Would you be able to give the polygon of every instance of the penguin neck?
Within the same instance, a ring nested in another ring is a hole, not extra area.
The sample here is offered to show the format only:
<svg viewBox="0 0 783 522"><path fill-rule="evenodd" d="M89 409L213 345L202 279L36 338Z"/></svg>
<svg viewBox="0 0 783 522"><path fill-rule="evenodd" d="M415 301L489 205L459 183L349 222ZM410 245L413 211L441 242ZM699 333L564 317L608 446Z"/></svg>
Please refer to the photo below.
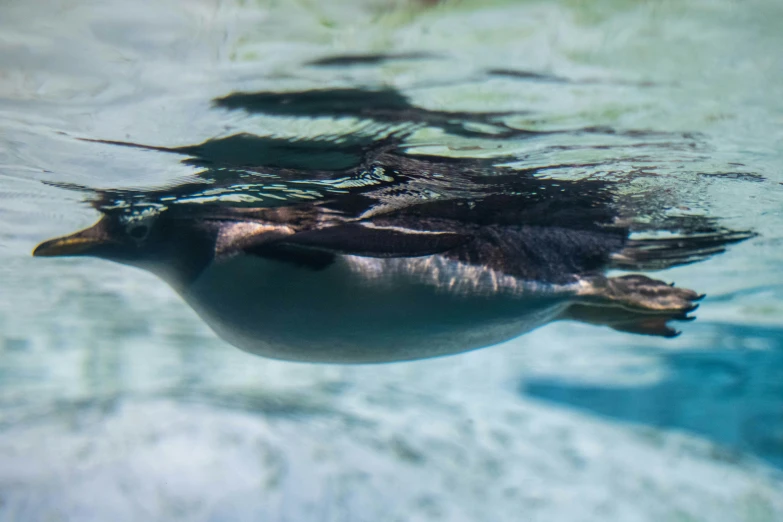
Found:
<svg viewBox="0 0 783 522"><path fill-rule="evenodd" d="M138 259L122 260L123 263L140 268L152 273L163 280L181 294L200 276L215 259L215 243L218 231L215 227L198 224L194 226L181 226L174 223L169 226L166 240L161 243L153 254Z"/></svg>
<svg viewBox="0 0 783 522"><path fill-rule="evenodd" d="M153 274L165 282L176 291L180 294L184 294L192 284L206 269L211 261L184 257L173 260L157 261L143 261L136 263L127 263L133 266L140 268Z"/></svg>

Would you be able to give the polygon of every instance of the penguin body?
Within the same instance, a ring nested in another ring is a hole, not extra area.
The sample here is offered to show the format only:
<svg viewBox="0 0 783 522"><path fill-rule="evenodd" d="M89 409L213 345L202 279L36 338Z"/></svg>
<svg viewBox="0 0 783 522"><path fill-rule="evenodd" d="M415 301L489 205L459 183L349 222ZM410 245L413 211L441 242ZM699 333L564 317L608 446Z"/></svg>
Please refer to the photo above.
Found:
<svg viewBox="0 0 783 522"><path fill-rule="evenodd" d="M91 255L149 270L169 283L220 337L243 350L266 357L307 362L344 363L375 363L419 359L458 353L503 342L557 319L576 319L631 332L667 336L676 334L666 323L672 319L684 319L699 295L643 276L605 277L602 272L617 254L628 257L626 236L614 228L583 230L556 226L467 223L459 220L390 213L374 217L347 216L319 204L266 209L204 209L199 213L164 211L139 217L107 213L94 227L40 244L35 256Z"/></svg>

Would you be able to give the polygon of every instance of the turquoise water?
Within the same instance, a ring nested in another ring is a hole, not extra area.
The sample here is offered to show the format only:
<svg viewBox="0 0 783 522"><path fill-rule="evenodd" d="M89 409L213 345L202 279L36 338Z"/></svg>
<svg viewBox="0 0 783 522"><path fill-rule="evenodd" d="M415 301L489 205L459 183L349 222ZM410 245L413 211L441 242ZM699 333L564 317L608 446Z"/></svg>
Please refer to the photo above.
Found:
<svg viewBox="0 0 783 522"><path fill-rule="evenodd" d="M783 216L783 73L782 6L778 1L418 2L361 1L319 2L46 2L7 1L0 10L0 370L0 520L466 520L648 520L771 521L783 519ZM551 181L618 183L617 200L625 215L654 224L680 219L713 219L723 228L757 234L702 261L650 274L707 294L693 320L675 325L683 334L673 339L628 334L574 322L555 322L495 347L443 358L368 367L290 363L249 356L218 339L171 289L146 272L94 259L33 259L29 253L40 241L90 225L99 215L86 201L102 188L121 205L134 198L237 202L256 206L331 190L314 179L296 185L255 179L243 184L217 168L267 165L308 170L341 168L355 161L350 139L362 146L397 133L410 154L480 159ZM347 105L260 100L254 111L231 93L307 92L317 89L351 93ZM135 143L157 148L124 147L85 139ZM345 59L383 53L396 59ZM246 143L228 139L241 134L257 137Z"/></svg>

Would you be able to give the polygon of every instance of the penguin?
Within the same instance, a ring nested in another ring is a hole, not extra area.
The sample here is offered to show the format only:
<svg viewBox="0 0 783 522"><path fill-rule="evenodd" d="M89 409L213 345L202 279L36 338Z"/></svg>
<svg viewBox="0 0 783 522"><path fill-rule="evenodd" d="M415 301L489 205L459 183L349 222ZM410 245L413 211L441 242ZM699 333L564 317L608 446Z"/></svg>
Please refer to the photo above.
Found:
<svg viewBox="0 0 783 522"><path fill-rule="evenodd" d="M667 323L687 319L703 295L638 273L608 276L607 270L654 270L705 259L749 235L722 230L663 238L636 238L616 212L611 192L598 182L568 182L526 178L513 174L459 173L459 163L386 155L356 176L373 181L312 201L288 201L270 206L240 206L229 204L176 204L143 206L135 196L131 205L96 205L103 217L90 228L39 244L33 256L93 256L150 271L171 286L223 340L243 350L263 357L300 362L355 364L407 361L454 354L502 343L556 320L575 320L637 334L670 337L679 334Z"/></svg>

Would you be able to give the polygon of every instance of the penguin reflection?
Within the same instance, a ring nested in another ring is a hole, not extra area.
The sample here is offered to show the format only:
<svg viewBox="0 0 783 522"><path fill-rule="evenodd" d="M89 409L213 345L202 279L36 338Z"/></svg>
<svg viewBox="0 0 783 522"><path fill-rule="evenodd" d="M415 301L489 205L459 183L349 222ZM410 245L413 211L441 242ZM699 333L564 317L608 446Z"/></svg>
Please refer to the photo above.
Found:
<svg viewBox="0 0 783 522"><path fill-rule="evenodd" d="M677 335L667 322L686 319L700 295L639 274L606 277L607 269L642 271L701 260L748 236L715 229L668 239L631 240L629 228L621 225L612 186L606 183L549 181L497 169L478 168L475 161L407 155L386 149L366 155L367 161L340 174L340 190L326 191L316 201L288 201L274 205L240 206L234 197L198 204L183 196L189 186L170 188L179 195L174 201L160 192L101 192L94 206L104 215L94 226L71 235L46 241L34 250L36 256L94 256L148 270L170 284L221 338L248 352L277 359L338 363L372 363L430 358L497 344L555 320L570 319L608 326L616 330L658 336ZM246 177L241 187L223 184L224 193L249 190Z"/></svg>

